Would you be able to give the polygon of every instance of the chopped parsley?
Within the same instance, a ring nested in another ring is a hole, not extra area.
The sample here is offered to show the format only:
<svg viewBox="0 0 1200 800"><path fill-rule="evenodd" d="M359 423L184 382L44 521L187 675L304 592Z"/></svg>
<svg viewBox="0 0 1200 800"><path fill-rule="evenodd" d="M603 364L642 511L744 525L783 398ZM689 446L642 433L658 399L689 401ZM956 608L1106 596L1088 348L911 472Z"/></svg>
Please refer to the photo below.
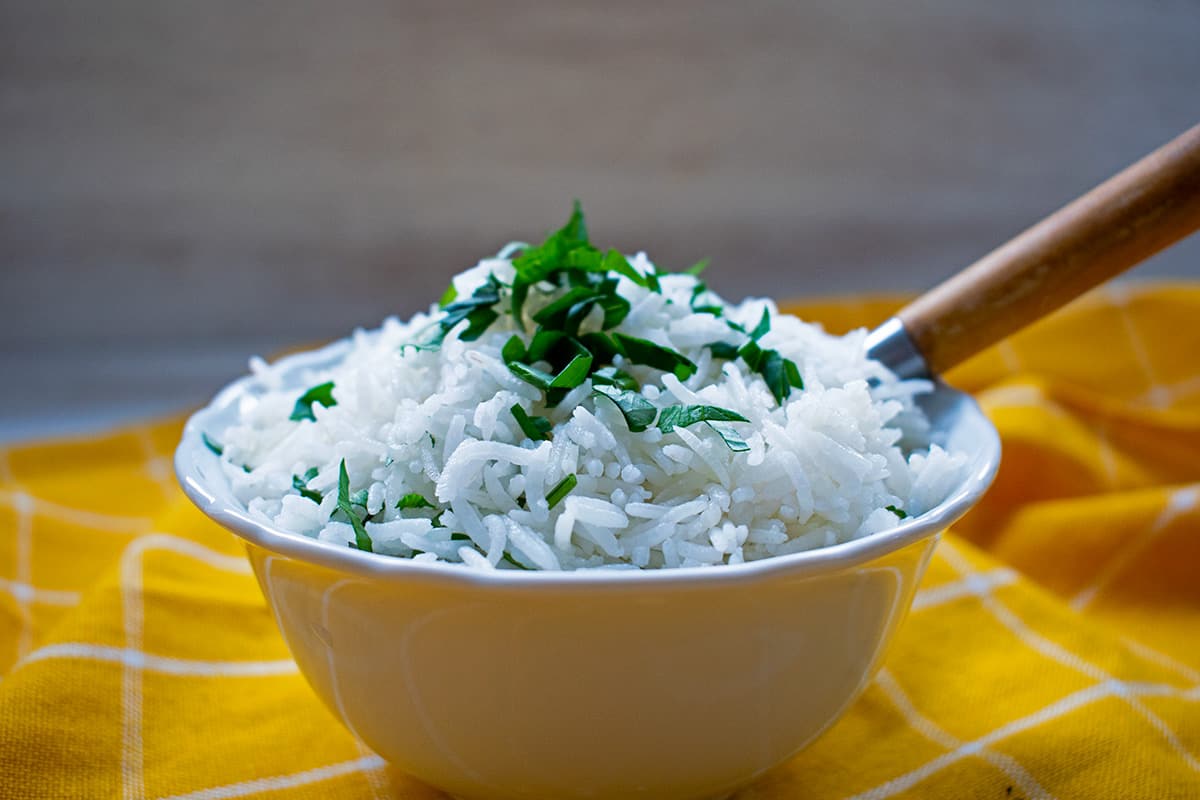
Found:
<svg viewBox="0 0 1200 800"><path fill-rule="evenodd" d="M663 408L659 413L657 427L665 433L669 433L676 427L687 427L699 422L749 422L746 418L735 412L719 407L703 405L675 405Z"/></svg>
<svg viewBox="0 0 1200 800"><path fill-rule="evenodd" d="M566 497L578 484L578 480L576 474L568 474L546 495L546 499L550 509L552 509Z"/></svg>
<svg viewBox="0 0 1200 800"><path fill-rule="evenodd" d="M603 270L615 272L629 279L637 285L657 293L661 293L661 287L656 274L652 272L643 274L632 267L624 256L614 249L610 249L606 254L601 266Z"/></svg>
<svg viewBox="0 0 1200 800"><path fill-rule="evenodd" d="M642 395L638 381L616 363L642 366L672 374L683 381L697 373L697 363L672 348L614 330L631 312L631 303L617 291L622 279L661 295L662 287L654 267L641 271L616 249L602 251L591 243L580 203L576 201L566 224L537 245L520 245L511 261L515 275L508 285L492 274L467 297L461 297L452 284L439 303L443 312L424 341L405 346L435 350L451 330L466 322L460 337L468 342L479 338L503 314L509 315L520 332L510 337L501 350L504 364L515 377L543 392L546 407L555 408L570 392L590 381L593 394L614 402L631 432L643 432L656 422L664 432L702 422L709 425L733 451L749 449L730 423L748 421L734 412L711 406L670 406L661 410ZM744 343L716 342L708 345L715 358L742 359L751 370L761 375L779 403L802 384L798 368L776 351L760 347L757 341L770 331L770 313L766 310L752 331L728 320L730 329L746 336ZM535 442L550 439L551 423L515 405L510 410L524 435ZM692 311L724 317L724 306L698 280L688 303ZM527 317L525 310L530 297L554 294L554 298ZM686 271L697 277L709 263L705 259Z"/></svg>
<svg viewBox="0 0 1200 800"><path fill-rule="evenodd" d="M512 262L519 279L530 284L549 278L553 272L573 263L586 268L590 265L594 270L598 262L598 251L590 243L586 224L580 202L576 200L570 217L564 226L550 235L542 245L524 248Z"/></svg>
<svg viewBox="0 0 1200 800"><path fill-rule="evenodd" d="M742 326L731 321L726 322L731 329L749 336L748 340L739 346L725 341L714 342L707 345L714 357L729 360L740 358L750 370L762 376L779 405L791 394L792 389L803 389L803 381L797 365L789 359L783 357L777 350L763 348L758 341L770 331L770 312L764 308L762 316L754 328L748 331Z"/></svg>
<svg viewBox="0 0 1200 800"><path fill-rule="evenodd" d="M738 354L738 346L725 342L715 342L707 345L714 357L729 360L737 359Z"/></svg>
<svg viewBox="0 0 1200 800"><path fill-rule="evenodd" d="M613 337L623 355L633 363L645 365L667 372L671 372L682 381L696 373L697 365L678 352L661 346L647 340L615 332Z"/></svg>
<svg viewBox="0 0 1200 800"><path fill-rule="evenodd" d="M202 440L207 449L209 450L219 457L223 455L224 450L223 446L217 443L216 441L209 437L207 433L203 432L201 434Z"/></svg>
<svg viewBox="0 0 1200 800"><path fill-rule="evenodd" d="M396 503L395 508L400 510L413 509L436 509L436 506L419 493L409 493L400 498Z"/></svg>
<svg viewBox="0 0 1200 800"><path fill-rule="evenodd" d="M739 345L728 342L712 342L705 346L712 351L714 359L724 359L728 361L742 359L752 372L759 373L778 404L782 404L792 393L792 389L804 389L804 379L800 377L800 370L792 359L786 359L776 350L764 348L758 341L770 331L770 312L763 308L762 317L750 331L731 320L725 320L730 329L749 336L744 343ZM702 311L695 306L696 293L692 297L692 311Z"/></svg>
<svg viewBox="0 0 1200 800"><path fill-rule="evenodd" d="M901 520L905 519L909 516L907 512L893 505L889 505L885 507L886 510L891 512L897 516Z"/></svg>
<svg viewBox="0 0 1200 800"><path fill-rule="evenodd" d="M614 327L624 320L631 308L630 302L616 292L617 280L608 279L596 284L585 284L574 287L537 312L533 317L543 330L557 330L569 335L575 335L580 325L594 307L600 307L603 312L602 328L606 330Z"/></svg>
<svg viewBox="0 0 1200 800"><path fill-rule="evenodd" d="M761 339L770 329L770 319L768 310L764 308L761 319L753 330L749 332L750 338L755 341Z"/></svg>
<svg viewBox="0 0 1200 800"><path fill-rule="evenodd" d="M640 393L632 390L620 389L613 386L602 385L593 387L593 396L600 396L611 400L618 408L625 420L628 429L634 433L646 430L654 421L658 413L658 409Z"/></svg>
<svg viewBox="0 0 1200 800"><path fill-rule="evenodd" d="M546 392L546 404L551 407L558 404L567 393L587 380L594 360L594 355L575 338L546 332L542 332L533 338L527 349L519 336L512 335L502 350L502 355L508 368L516 377ZM553 374L532 366L530 362L548 362L556 370Z"/></svg>
<svg viewBox="0 0 1200 800"><path fill-rule="evenodd" d="M622 278L655 293L663 290L655 270L639 271L615 248L603 252L591 244L580 204L576 201L567 223L538 246L523 246L511 260L515 274L510 285L504 284L493 274L467 298L461 298L453 287L441 298L442 317L436 321L434 334L413 348L436 348L450 331L464 321L468 323L460 338L470 341L479 338L503 312L509 314L517 328L524 333L529 320L537 327L528 338L514 334L502 348L503 362L514 376L544 392L547 407L557 406L569 392L591 379L594 385L609 385L626 392L637 392L637 382L613 363L619 355L630 363L669 372L684 380L697 372L697 365L680 352L648 340L613 331L631 311L630 302L617 291ZM560 293L526 320L525 307L532 290L543 293ZM523 430L531 439L545 439L545 431L537 423L514 412ZM581 331L583 323L599 311L599 330ZM636 401L628 400L622 410L629 410ZM698 274L706 261L691 270ZM506 292L509 306L502 311Z"/></svg>
<svg viewBox="0 0 1200 800"><path fill-rule="evenodd" d="M724 309L721 304L710 302L706 303L702 300L709 291L707 285L701 281L697 281L692 291L689 301L689 306L694 313L706 313L718 317L722 317L724 313ZM701 263L707 265L707 260Z"/></svg>
<svg viewBox="0 0 1200 800"><path fill-rule="evenodd" d="M339 509L348 519L354 531L356 541L351 545L360 551L373 552L372 542L366 530L363 522L359 517L352 504L349 489L349 479L344 458L340 464L339 471L338 494L337 504Z"/></svg>
<svg viewBox="0 0 1200 800"><path fill-rule="evenodd" d="M592 373L591 378L594 386L607 385L626 390L638 390L637 380L627 373L612 366L599 369Z"/></svg>
<svg viewBox="0 0 1200 800"><path fill-rule="evenodd" d="M718 434L729 449L735 452L743 452L749 450L749 446L728 422L749 422L746 418L733 411L719 407L702 405L676 405L661 408L656 426L666 434L678 427L687 427L700 422L705 422L712 430Z"/></svg>
<svg viewBox="0 0 1200 800"><path fill-rule="evenodd" d="M803 389L803 382L796 364L789 359L784 358L777 350L761 348L753 338L738 349L738 355L751 370L761 375L779 404L790 395L792 388Z"/></svg>
<svg viewBox="0 0 1200 800"><path fill-rule="evenodd" d="M522 431L529 439L537 441L550 439L550 432L552 428L550 421L542 417L528 414L519 404L514 404L511 408L511 412Z"/></svg>
<svg viewBox="0 0 1200 800"><path fill-rule="evenodd" d="M712 421L710 420L705 422L711 429L719 435L730 450L736 452L744 452L750 449L748 444L737 432L732 426L724 422Z"/></svg>
<svg viewBox="0 0 1200 800"><path fill-rule="evenodd" d="M443 307L444 315L438 322L439 331L425 346L438 345L451 330L464 320L468 321L468 327L461 333L459 338L465 341L476 341L500 315L493 307L500 301L500 284L494 275L489 275L487 281L473 292L470 298L454 301Z"/></svg>
<svg viewBox="0 0 1200 800"><path fill-rule="evenodd" d="M312 409L313 403L318 403L324 407L331 407L337 405L337 401L333 396L334 383L330 381L310 388L298 398L289 419L293 421L299 421L306 420L315 421L315 416Z"/></svg>
<svg viewBox="0 0 1200 800"><path fill-rule="evenodd" d="M314 467L306 471L303 476L293 476L292 485L302 497L304 497L319 505L323 500L323 494L308 488L308 484L318 473L318 468Z"/></svg>

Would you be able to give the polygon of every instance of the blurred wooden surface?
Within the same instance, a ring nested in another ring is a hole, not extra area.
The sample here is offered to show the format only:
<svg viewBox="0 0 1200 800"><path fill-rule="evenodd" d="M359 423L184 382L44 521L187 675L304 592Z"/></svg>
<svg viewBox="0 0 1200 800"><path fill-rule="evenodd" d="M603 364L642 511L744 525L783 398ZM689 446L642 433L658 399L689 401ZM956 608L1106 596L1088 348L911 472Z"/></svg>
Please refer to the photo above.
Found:
<svg viewBox="0 0 1200 800"><path fill-rule="evenodd" d="M711 255L711 281L730 297L912 289L929 286L1200 118L1200 4L1194 0L1090 0L779 2L434 3L117 0L103 3L0 0L0 369L19 390L0 393L0 437L11 438L200 402L243 368L246 356L293 342L333 337L391 313L408 314L438 295L450 275L514 237L533 238L561 221L573 196L584 200L595 238L677 267ZM1133 272L1133 277L1200 275L1200 243L1191 240Z"/></svg>

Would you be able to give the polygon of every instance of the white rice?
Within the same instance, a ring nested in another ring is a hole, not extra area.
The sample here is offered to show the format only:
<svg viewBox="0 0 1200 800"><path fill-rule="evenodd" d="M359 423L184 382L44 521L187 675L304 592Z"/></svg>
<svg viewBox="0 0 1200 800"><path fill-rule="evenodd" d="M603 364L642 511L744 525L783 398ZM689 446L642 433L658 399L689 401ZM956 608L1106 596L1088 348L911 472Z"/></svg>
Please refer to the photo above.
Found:
<svg viewBox="0 0 1200 800"><path fill-rule="evenodd" d="M223 443L223 466L237 496L254 516L285 530L347 548L355 541L354 529L336 511L339 466L344 460L353 493L366 490L367 530L376 553L458 563L476 569L658 568L738 563L846 542L894 527L900 520L887 506L918 516L942 501L961 480L965 459L928 444L928 423L912 398L932 388L927 381L902 381L863 354L863 330L838 338L777 310L770 300L754 299L725 307L725 318L752 329L767 308L773 323L761 343L797 363L805 385L779 405L763 380L741 361L714 359L706 343L735 340L724 320L689 309L695 277L662 274L660 295L622 278L617 288L633 309L615 330L677 350L696 363L698 371L686 380L616 357L616 364L639 380L642 395L656 406L703 403L739 412L749 423L731 423L750 450L734 453L708 425L633 433L612 401L591 396L590 381L572 392L558 407L545 408L542 392L511 374L499 351L516 329L505 314L476 342L460 341L465 322L449 333L438 351L407 348L441 313L435 308L406 322L390 317L378 330L354 332L349 352L336 367L306 375L304 384L283 386L278 369L255 358L250 365L264 391L242 403L238 425L209 434ZM492 274L507 284L515 274L510 261L497 257L453 278L459 297L468 296ZM333 380L336 406L313 405L314 422L289 420L295 401L308 387ZM549 442L526 439L509 410L515 404L554 423ZM432 510L396 509L399 499L415 492L442 511L438 527ZM551 510L546 495L567 475L577 475L577 486ZM318 469L306 486L324 497L319 504L296 493L292 477ZM531 315L551 299L533 291L525 309L527 331ZM630 260L642 274L654 269L643 253ZM599 315L590 315L583 329L599 329Z"/></svg>

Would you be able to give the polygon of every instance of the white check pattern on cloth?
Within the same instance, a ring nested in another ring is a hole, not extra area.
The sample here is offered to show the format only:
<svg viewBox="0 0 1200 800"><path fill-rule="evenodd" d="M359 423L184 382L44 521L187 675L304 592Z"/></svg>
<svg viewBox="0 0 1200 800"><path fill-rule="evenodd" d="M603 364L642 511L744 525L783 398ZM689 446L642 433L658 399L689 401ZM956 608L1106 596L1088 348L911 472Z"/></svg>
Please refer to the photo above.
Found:
<svg viewBox="0 0 1200 800"><path fill-rule="evenodd" d="M1004 584L983 577L989 573L974 572L954 544L943 539L935 554L963 576L960 585L977 598L994 617L1032 649L1053 660L1097 680L1096 684L1059 700L1034 713L1009 723L974 741L951 746L952 737L935 733L931 723L923 725L924 720L885 668L875 680L914 728L933 741L946 747L949 752L895 779L868 791L851 796L850 800L883 800L909 788L963 758L979 755L990 761L988 749L1008 737L1047 722L1099 700L1111 697L1122 699L1155 727L1193 770L1200 771L1200 761L1184 747L1170 727L1136 698L1143 696L1172 696L1192 702L1200 702L1200 682L1186 690L1167 685L1132 684L1118 680L1099 668L1035 632L993 595L994 586ZM996 764L1032 797L1050 797L1023 767L1008 756L1001 756L1004 765ZM943 587L918 591L913 607L914 612L935 604L921 598L948 594ZM1142 645L1129 651L1159 663L1173 664L1172 660ZM1195 672L1184 667L1179 673L1194 680Z"/></svg>
<svg viewBox="0 0 1200 800"><path fill-rule="evenodd" d="M942 541L935 555L957 570L961 580L917 592L913 605L913 613L972 596L1035 651L1096 679L1097 683L967 743L960 741L923 716L886 667L874 681L916 732L948 750L943 755L871 790L850 796L848 800L884 800L916 785L933 774L965 758L980 757L1007 775L1030 799L1054 797L1015 758L993 749L1007 738L1111 696L1123 700L1153 725L1192 768L1200 771L1200 762L1185 748L1165 722L1139 702L1139 697L1169 695L1200 704L1200 681L1186 689L1160 684L1125 683L1035 632L991 593L997 587L1008 585L1018 579L1014 571L1004 568L975 572L953 543ZM48 646L25 657L22 665L53 658L86 658L121 663L126 671L124 714L125 746L125 797L137 799L145 796L141 779L140 704L140 672L146 669L201 676L270 676L295 672L295 662L188 662L149 655L141 652L140 578L141 555L150 549L169 550L201 561L213 568L241 574L250 572L246 562L169 534L150 534L127 546L121 562L127 601L126 627L128 646L124 651L82 644ZM386 764L363 747L363 757L314 769L170 796L169 800L217 800L242 797L323 781L356 772L368 773L371 797L386 797L386 784L377 777ZM1129 650L1143 658L1171 666L1184 677L1195 681L1197 672L1137 643Z"/></svg>

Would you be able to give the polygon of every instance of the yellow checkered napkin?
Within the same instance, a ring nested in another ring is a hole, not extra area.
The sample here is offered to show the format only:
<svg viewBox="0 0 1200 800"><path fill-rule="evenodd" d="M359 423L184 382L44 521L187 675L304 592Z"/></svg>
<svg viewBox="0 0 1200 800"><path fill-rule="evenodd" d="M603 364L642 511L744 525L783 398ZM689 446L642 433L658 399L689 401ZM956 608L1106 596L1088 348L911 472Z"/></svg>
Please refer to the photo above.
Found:
<svg viewBox="0 0 1200 800"><path fill-rule="evenodd" d="M990 496L941 544L885 668L844 720L802 754L739 794L738 798L1199 798L1200 789L1200 286L1177 285L1099 292L957 370L951 381L976 393L1004 438L1004 464ZM174 485L169 460L180 426L174 422L137 427L98 439L17 447L0 455L0 798L436 798L440 794L394 772L352 739L312 695L290 659L235 540L191 508ZM838 330L879 321L895 303L846 301L795 309Z"/></svg>

